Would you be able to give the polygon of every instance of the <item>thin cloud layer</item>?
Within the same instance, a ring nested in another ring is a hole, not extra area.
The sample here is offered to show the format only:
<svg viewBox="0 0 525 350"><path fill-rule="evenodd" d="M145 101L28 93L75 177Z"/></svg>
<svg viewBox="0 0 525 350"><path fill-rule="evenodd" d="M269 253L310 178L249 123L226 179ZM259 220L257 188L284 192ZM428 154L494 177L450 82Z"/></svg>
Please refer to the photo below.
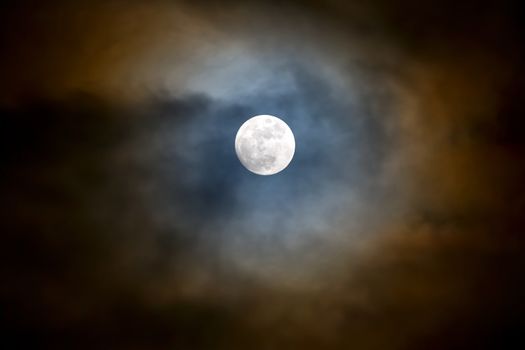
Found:
<svg viewBox="0 0 525 350"><path fill-rule="evenodd" d="M21 347L95 349L295 349L428 349L501 348L518 341L522 310L523 186L522 58L513 3L419 4L408 0L394 6L376 0L369 4L305 1L282 4L223 2L113 1L105 3L16 3L7 6L2 23L2 48L11 53L0 58L4 80L0 83L2 160L1 226L2 282L0 300L9 337ZM233 143L238 127L249 117L262 113L279 116L294 130L297 149L290 167L275 176L261 177L247 172L236 158Z"/></svg>

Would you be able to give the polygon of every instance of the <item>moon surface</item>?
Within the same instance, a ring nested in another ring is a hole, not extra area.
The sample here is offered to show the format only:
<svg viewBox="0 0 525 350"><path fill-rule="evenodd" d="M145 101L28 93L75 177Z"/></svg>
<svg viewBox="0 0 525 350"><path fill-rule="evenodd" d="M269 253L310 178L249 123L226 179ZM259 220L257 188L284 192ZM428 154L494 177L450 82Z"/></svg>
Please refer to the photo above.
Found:
<svg viewBox="0 0 525 350"><path fill-rule="evenodd" d="M294 156L295 150L295 139L292 131L286 123L277 117L269 115L258 115L249 119L240 126L235 139L235 151L241 163L250 171L259 175L272 175L280 172L288 166Z"/></svg>

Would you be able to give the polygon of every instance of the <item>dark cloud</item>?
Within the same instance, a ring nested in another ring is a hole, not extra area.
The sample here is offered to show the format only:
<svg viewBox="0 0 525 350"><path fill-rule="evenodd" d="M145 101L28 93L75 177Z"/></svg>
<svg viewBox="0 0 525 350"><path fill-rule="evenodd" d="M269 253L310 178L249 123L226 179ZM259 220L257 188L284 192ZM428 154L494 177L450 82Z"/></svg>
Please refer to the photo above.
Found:
<svg viewBox="0 0 525 350"><path fill-rule="evenodd" d="M523 192L522 53L515 2L419 3L411 0L391 5L378 0L363 4L334 1L246 2L113 2L103 3L14 3L4 8L2 25L0 69L6 77L0 85L1 198L1 317L10 340L21 348L130 349L423 349L506 348L519 341L523 312ZM233 143L238 128L247 118L261 113L278 115L292 127L297 143L295 158L285 171L269 178L247 172L236 158Z"/></svg>

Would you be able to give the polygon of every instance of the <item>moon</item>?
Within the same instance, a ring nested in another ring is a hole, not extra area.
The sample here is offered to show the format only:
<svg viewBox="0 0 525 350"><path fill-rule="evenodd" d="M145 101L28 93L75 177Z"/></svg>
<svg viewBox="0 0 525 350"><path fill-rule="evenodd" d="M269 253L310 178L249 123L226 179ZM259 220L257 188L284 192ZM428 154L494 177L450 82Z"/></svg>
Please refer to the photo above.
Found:
<svg viewBox="0 0 525 350"><path fill-rule="evenodd" d="M258 115L249 119L241 125L236 135L235 142L235 151L240 161L245 168L254 173L260 175L271 175L279 173L287 167L293 158L295 151L295 139L292 131L284 121L272 115Z"/></svg>

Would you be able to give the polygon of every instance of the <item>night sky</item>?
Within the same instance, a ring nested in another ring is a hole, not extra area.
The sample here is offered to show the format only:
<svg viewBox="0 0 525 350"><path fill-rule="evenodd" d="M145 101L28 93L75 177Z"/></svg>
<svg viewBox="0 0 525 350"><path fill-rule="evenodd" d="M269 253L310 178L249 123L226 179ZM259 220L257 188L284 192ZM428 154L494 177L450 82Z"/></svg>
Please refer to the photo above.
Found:
<svg viewBox="0 0 525 350"><path fill-rule="evenodd" d="M5 349L256 350L402 350L508 349L525 347L525 88L523 19L520 1L422 0L228 1L131 0L29 1L7 1L0 5L0 316ZM257 114L272 114L284 120L295 133L296 153L287 169L273 176L258 176L243 168L235 153L234 140L240 124Z"/></svg>

